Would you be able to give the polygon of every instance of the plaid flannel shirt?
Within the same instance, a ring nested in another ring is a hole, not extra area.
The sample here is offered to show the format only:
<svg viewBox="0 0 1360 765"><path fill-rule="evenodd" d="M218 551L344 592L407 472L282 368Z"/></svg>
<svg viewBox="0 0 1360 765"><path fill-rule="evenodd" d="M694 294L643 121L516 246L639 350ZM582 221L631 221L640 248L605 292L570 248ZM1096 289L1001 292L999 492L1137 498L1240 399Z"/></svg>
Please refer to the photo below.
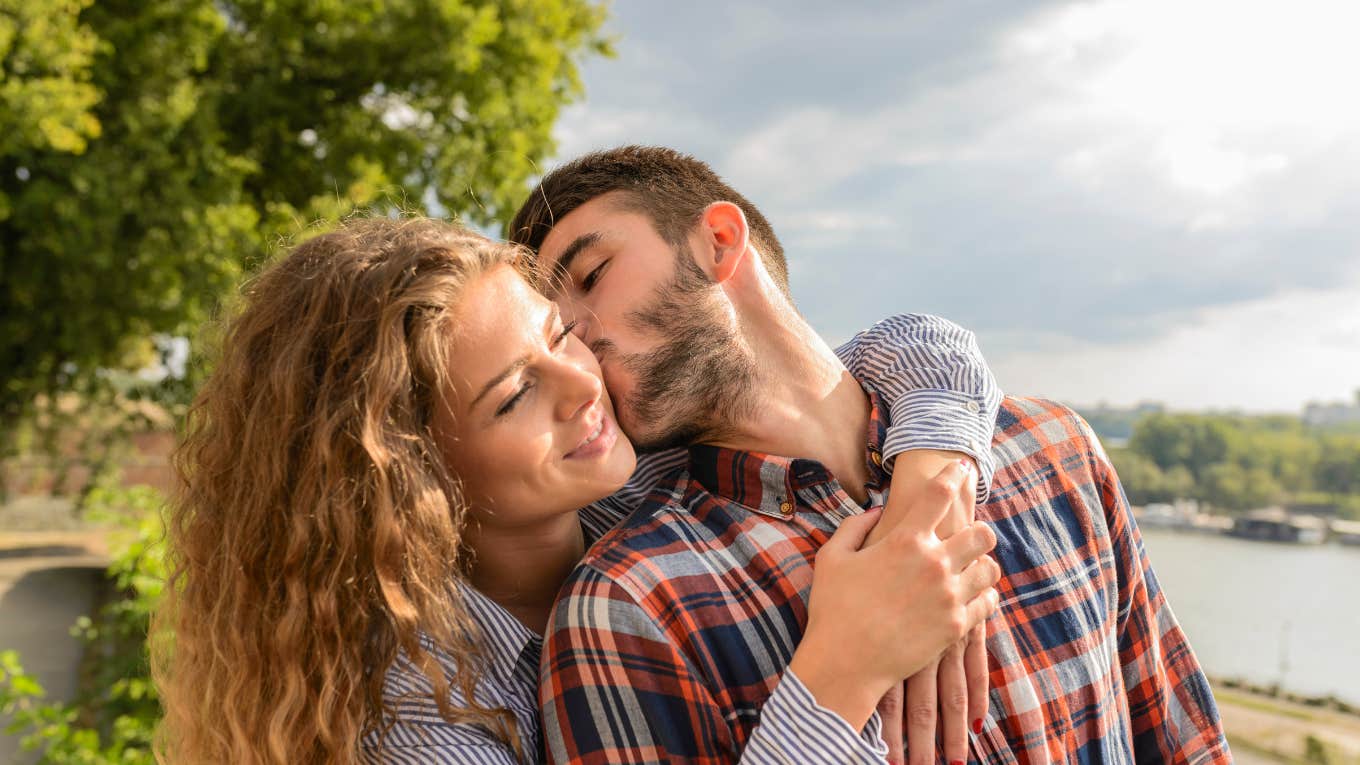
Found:
<svg viewBox="0 0 1360 765"><path fill-rule="evenodd" d="M759 729L761 705L775 693L805 625L814 554L844 518L861 511L819 463L702 446L691 449L689 467L655 489L643 507L593 547L563 588L545 643L541 702L549 760L556 763L735 762ZM1089 427L1071 410L1048 401L1010 398L1001 405L992 446L997 472L990 499L977 512L997 532L1001 606L987 624L991 695L984 730L970 740L973 760L988 763L1109 762L1219 763L1232 761L1208 684L1161 591L1113 469ZM876 465L884 427L875 404L868 451L871 468ZM882 473L873 473L871 491L885 486Z"/></svg>
<svg viewBox="0 0 1360 765"><path fill-rule="evenodd" d="M991 452L985 447L1001 394L971 332L936 316L904 313L881 321L836 350L854 376L879 386L896 423L885 433L884 464L890 469L893 455L911 449L932 448L965 452L977 459L980 476L978 490L984 495L992 473ZM363 743L363 761L374 763L440 763L446 765L516 765L537 761L540 749L537 678L542 641L500 605L463 584L464 603L486 639L489 663L474 694L481 705L508 710L515 718L525 756L521 757L487 730L470 724L450 724L440 716L428 679L404 656L399 656L385 679L384 693L395 712L396 721L385 737L374 732ZM885 754L875 730L861 736L834 714L818 706L807 689L790 676L764 707L769 735L746 752L751 762L784 762L792 751L800 762L845 762L848 753L879 763ZM687 452L681 449L643 456L633 477L622 491L579 511L587 541L598 539L631 513L661 478L689 460ZM425 645L451 678L459 671L454 658L427 641ZM449 689L455 707L468 704L457 687Z"/></svg>

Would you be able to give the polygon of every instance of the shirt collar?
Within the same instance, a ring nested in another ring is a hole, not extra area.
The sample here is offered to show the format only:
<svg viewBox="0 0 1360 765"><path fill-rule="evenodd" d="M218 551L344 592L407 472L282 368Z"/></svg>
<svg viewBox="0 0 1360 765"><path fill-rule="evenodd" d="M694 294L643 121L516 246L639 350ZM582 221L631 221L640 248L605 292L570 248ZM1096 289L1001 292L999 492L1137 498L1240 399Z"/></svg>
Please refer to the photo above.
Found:
<svg viewBox="0 0 1360 765"><path fill-rule="evenodd" d="M690 475L711 494L725 498L762 515L785 519L793 515L801 494L820 485L834 481L834 477L819 461L781 456L703 444L690 446ZM881 449L886 436L886 412L879 395L870 385L860 382L869 397L870 406L865 457L871 496L881 494L888 484L887 475L883 470Z"/></svg>
<svg viewBox="0 0 1360 765"><path fill-rule="evenodd" d="M536 668L543 641L542 636L535 634L503 607L465 581L459 579L457 586L470 615L480 628L489 648L489 658L498 671L512 674L519 663L525 660L525 649L533 648L532 661ZM587 549L610 529L582 517L582 526L584 541Z"/></svg>
<svg viewBox="0 0 1360 765"><path fill-rule="evenodd" d="M530 630L504 608L469 584L460 580L458 584L459 592L470 615L480 629L492 671L503 680L514 676L520 664L529 660L536 668L542 645L542 636L536 634ZM531 655L526 657L527 651L532 651Z"/></svg>

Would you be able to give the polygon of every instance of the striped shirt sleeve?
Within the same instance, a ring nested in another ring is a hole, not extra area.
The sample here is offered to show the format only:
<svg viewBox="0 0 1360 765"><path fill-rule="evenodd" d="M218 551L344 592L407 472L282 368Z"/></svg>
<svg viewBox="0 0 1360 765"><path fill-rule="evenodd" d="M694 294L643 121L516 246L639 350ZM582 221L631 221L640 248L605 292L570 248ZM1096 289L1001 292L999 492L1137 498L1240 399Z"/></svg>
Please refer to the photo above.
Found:
<svg viewBox="0 0 1360 765"><path fill-rule="evenodd" d="M559 599L544 649L541 689L542 715L548 763L670 763L766 765L789 763L884 763L887 759L876 717L861 735L829 710L819 707L797 677L786 673L765 705L743 753L737 754L733 732L703 679L653 619L621 585L595 570L584 566L573 573Z"/></svg>
<svg viewBox="0 0 1360 765"><path fill-rule="evenodd" d="M991 447L996 418L1003 395L981 353L973 333L945 319L925 314L900 314L884 320L854 336L836 351L854 377L873 386L888 404L891 421L883 448L884 464L891 470L891 458L905 450L932 449L962 452L972 457L978 466L977 503L986 501L995 470Z"/></svg>
<svg viewBox="0 0 1360 765"><path fill-rule="evenodd" d="M887 763L888 748L883 741L881 719L875 712L863 731L856 733L848 722L832 711L817 704L815 698L791 669L786 669L774 692L762 707L759 724L753 730L741 757L740 765L789 765L812 763L860 763L867 765Z"/></svg>
<svg viewBox="0 0 1360 765"><path fill-rule="evenodd" d="M1117 640L1136 762L1198 764L1233 762L1209 683L1160 588L1120 483L1095 434L1082 422L1084 439L1093 454L1118 577Z"/></svg>
<svg viewBox="0 0 1360 765"><path fill-rule="evenodd" d="M485 745L466 742L454 745L445 744L388 746L381 748L364 749L362 761L368 765L523 765L511 750L487 733Z"/></svg>

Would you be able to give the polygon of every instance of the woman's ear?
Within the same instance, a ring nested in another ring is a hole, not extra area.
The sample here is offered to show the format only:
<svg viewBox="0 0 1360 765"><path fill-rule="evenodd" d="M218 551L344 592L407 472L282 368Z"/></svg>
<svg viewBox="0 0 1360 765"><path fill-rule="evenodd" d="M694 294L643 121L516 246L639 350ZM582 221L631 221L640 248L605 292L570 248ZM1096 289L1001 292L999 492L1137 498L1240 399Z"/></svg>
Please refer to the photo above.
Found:
<svg viewBox="0 0 1360 765"><path fill-rule="evenodd" d="M725 282L735 274L749 246L749 228L743 212L736 204L724 201L713 202L705 208L701 218L701 227L705 235L705 251L701 257L700 266L709 273L715 283Z"/></svg>

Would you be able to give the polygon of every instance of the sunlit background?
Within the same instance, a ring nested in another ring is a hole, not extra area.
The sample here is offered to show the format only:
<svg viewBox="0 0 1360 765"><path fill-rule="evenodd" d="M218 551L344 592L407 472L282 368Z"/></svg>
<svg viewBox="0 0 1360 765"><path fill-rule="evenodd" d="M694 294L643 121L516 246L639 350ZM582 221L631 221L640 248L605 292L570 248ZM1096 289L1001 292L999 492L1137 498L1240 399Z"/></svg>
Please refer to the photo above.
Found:
<svg viewBox="0 0 1360 765"><path fill-rule="evenodd" d="M606 28L616 34L618 57L585 62L586 101L566 111L557 129L561 157L631 141L683 148L709 162L768 214L791 257L795 295L810 320L829 337L839 338L899 310L936 312L976 331L1005 389L1083 404L1160 401L1174 407L1297 412L1310 400L1351 400L1360 382L1360 67L1360 5L1343 0L1288 2L1135 0L1090 2L616 3Z"/></svg>
<svg viewBox="0 0 1360 765"><path fill-rule="evenodd" d="M1341 473L1337 486L1359 486L1360 453L1319 426L1360 432L1360 47L1360 5L1342 1L1097 0L1092 2L618 3L606 28L616 34L617 59L585 62L586 100L566 110L556 129L560 159L623 143L669 144L705 159L768 214L790 258L795 298L813 325L834 341L897 311L936 312L973 330L1006 392L1055 398L1080 407L1110 447L1141 516L1148 550L1172 604L1215 684L1238 762L1353 762L1360 758L1360 729L1353 718L1273 702L1243 689L1360 704L1360 598L1348 583L1360 576L1360 547L1252 542L1217 533L1233 523L1217 513L1355 512L1300 473ZM1284 420L1180 417L1148 424L1159 412L1282 413Z"/></svg>
<svg viewBox="0 0 1360 765"><path fill-rule="evenodd" d="M1360 3L1353 0L947 0L899 2L663 2L575 0L0 0L0 731L0 762L151 765L150 740L162 710L145 662L147 625L165 577L162 519L176 427L211 363L202 332L255 266L347 215L409 211L453 216L494 235L544 170L586 151L629 143L670 145L704 159L767 213L790 256L794 296L811 323L833 342L896 312L935 312L974 331L1005 392L1072 403L1095 428L1120 474L1163 589L1213 684L1238 763L1360 763L1360 282Z"/></svg>

